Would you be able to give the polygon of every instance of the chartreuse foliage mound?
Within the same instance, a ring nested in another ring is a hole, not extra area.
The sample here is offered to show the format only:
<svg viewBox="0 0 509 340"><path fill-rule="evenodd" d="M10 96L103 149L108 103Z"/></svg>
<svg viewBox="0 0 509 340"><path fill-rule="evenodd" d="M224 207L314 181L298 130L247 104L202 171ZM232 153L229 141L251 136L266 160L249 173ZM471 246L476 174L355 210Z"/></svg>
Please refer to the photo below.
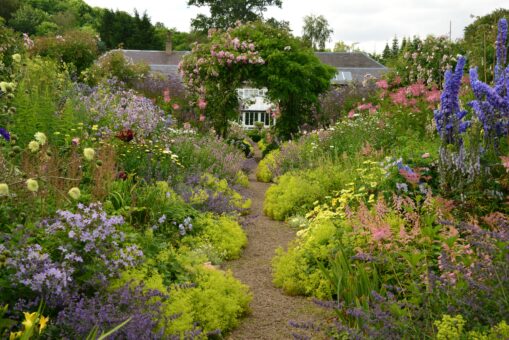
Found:
<svg viewBox="0 0 509 340"><path fill-rule="evenodd" d="M112 289L120 287L126 283L133 285L143 284L146 290L156 290L165 294L169 297L163 300L154 300L162 302L161 315L159 326L168 336L177 335L182 338L189 334L191 330L199 328L203 333L198 338L207 338L206 334L218 332L226 332L238 325L240 317L246 313L251 299L248 287L239 282L228 272L223 272L211 266L199 264L199 257L191 260L184 254L177 254L176 259L186 258L179 265L190 266L188 274L192 282L187 283L166 285L167 279L164 272L156 269L170 259L171 252L162 252L156 262L135 270L124 272L119 280L111 285Z"/></svg>

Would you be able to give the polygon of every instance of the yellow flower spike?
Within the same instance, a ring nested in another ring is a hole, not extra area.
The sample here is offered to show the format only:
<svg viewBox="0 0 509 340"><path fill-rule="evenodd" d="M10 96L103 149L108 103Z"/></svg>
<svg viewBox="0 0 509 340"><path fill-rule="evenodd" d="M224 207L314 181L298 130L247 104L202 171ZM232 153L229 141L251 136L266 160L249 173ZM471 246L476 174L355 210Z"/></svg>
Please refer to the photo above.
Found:
<svg viewBox="0 0 509 340"><path fill-rule="evenodd" d="M25 329L26 330L30 329L35 325L38 314L37 312L30 313L26 312L24 312L25 320L21 323L24 325Z"/></svg>
<svg viewBox="0 0 509 340"><path fill-rule="evenodd" d="M49 320L49 317L45 317L41 315L39 322L39 333L41 333L46 327Z"/></svg>

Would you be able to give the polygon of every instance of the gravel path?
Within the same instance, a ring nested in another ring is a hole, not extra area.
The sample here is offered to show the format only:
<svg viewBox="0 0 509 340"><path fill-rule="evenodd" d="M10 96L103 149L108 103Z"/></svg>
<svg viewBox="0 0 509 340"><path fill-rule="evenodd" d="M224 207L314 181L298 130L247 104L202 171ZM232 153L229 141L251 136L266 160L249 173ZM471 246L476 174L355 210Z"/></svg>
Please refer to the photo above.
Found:
<svg viewBox="0 0 509 340"><path fill-rule="evenodd" d="M275 254L275 249L281 246L286 248L289 242L295 238L295 232L285 224L271 220L263 214L263 204L265 192L271 184L257 182L255 176L250 175L250 185L246 195L252 199L252 221L246 229L248 244L241 259L227 263L227 267L233 271L234 276L250 287L253 294L253 299L251 303L251 314L246 317L238 328L231 333L228 338L232 340L243 339L293 339L292 334L297 330L287 324L292 320L301 322L323 319L323 310L307 299L302 297L287 296L279 289L274 287L272 281L272 274L271 261Z"/></svg>

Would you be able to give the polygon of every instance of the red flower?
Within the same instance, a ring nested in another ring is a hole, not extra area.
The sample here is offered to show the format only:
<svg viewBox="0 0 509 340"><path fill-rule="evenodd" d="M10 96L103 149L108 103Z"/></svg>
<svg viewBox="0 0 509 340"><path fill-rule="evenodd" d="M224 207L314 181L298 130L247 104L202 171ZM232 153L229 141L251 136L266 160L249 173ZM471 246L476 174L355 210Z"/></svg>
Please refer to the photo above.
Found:
<svg viewBox="0 0 509 340"><path fill-rule="evenodd" d="M121 131L115 136L119 139L125 142L130 142L134 137L134 132L130 129L125 129Z"/></svg>

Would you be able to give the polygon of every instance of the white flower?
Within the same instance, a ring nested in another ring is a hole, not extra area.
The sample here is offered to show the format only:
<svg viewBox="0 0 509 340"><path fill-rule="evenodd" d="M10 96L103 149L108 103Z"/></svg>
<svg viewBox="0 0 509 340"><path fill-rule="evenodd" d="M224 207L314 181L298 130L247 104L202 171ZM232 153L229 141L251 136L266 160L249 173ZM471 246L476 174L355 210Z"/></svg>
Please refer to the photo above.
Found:
<svg viewBox="0 0 509 340"><path fill-rule="evenodd" d="M81 194L80 189L76 187L73 187L68 191L68 195L75 200L78 200L80 198Z"/></svg>
<svg viewBox="0 0 509 340"><path fill-rule="evenodd" d="M28 145L28 147L30 151L35 153L36 152L39 150L40 146L39 142L38 142L34 140L35 141L31 141Z"/></svg>
<svg viewBox="0 0 509 340"><path fill-rule="evenodd" d="M38 133L35 133L34 137L37 142L39 142L40 145L45 145L47 141L47 138L45 134L41 132L36 132Z"/></svg>
<svg viewBox="0 0 509 340"><path fill-rule="evenodd" d="M86 160L91 161L95 156L95 150L92 148L85 148L83 152L83 154Z"/></svg>
<svg viewBox="0 0 509 340"><path fill-rule="evenodd" d="M39 188L39 186L37 180L33 179L28 179L26 182L27 189L32 192L37 192Z"/></svg>

